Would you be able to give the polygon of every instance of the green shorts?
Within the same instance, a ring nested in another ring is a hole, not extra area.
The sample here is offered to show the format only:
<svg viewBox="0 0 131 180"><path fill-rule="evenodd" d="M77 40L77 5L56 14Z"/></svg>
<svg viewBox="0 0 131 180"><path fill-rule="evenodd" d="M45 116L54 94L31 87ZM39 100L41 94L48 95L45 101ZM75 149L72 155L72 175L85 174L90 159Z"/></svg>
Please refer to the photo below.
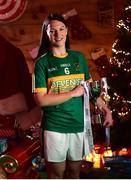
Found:
<svg viewBox="0 0 131 180"><path fill-rule="evenodd" d="M82 160L83 156L83 141L84 133L61 133L49 131L44 131L44 147L45 159L49 162L62 162L66 160L67 159L73 161L77 161Z"/></svg>

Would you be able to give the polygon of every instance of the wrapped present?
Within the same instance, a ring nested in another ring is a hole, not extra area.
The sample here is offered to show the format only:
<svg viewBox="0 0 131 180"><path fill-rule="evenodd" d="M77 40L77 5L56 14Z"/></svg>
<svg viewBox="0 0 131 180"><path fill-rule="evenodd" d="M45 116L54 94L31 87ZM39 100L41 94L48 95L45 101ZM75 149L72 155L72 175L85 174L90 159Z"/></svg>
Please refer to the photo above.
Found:
<svg viewBox="0 0 131 180"><path fill-rule="evenodd" d="M6 173L10 175L15 173L22 169L23 169L31 165L32 158L37 154L39 153L40 149L40 144L38 140L36 140L29 138L25 138L23 141L6 153L0 157L0 167L2 167Z"/></svg>
<svg viewBox="0 0 131 180"><path fill-rule="evenodd" d="M124 173L125 174L126 172L126 175L130 175L131 178L131 157L121 156L113 156L111 157L105 157L104 160L104 166L114 172L120 174Z"/></svg>
<svg viewBox="0 0 131 180"><path fill-rule="evenodd" d="M14 130L15 116L13 115L0 115L0 138L10 138L15 137L15 128Z"/></svg>

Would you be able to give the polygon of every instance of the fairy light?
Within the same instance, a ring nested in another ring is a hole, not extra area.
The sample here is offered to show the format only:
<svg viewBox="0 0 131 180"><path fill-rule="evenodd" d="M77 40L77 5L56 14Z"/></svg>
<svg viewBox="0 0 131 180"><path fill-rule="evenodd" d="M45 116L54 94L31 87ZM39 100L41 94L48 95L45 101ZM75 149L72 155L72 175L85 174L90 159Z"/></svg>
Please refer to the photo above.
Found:
<svg viewBox="0 0 131 180"><path fill-rule="evenodd" d="M128 31L130 31L130 27L126 25L125 24L123 20L119 20L117 27L120 28L122 27Z"/></svg>
<svg viewBox="0 0 131 180"><path fill-rule="evenodd" d="M131 53L129 52L124 51L120 50L116 50L115 47L118 41L117 39L113 44L112 47L112 51L116 54L125 54L123 55L127 56L131 55Z"/></svg>
<svg viewBox="0 0 131 180"><path fill-rule="evenodd" d="M125 103L130 104L131 104L131 101L123 99L125 98L119 95L115 92L114 91L114 95L112 99L115 100L119 100L121 97L122 101L121 102L125 104Z"/></svg>
<svg viewBox="0 0 131 180"><path fill-rule="evenodd" d="M116 39L112 46L112 52L117 55L120 55L129 56L127 57L131 56L131 53L129 52L124 51L120 50L116 50L115 47L118 42L118 38L117 41ZM115 56L111 58L109 59L111 60L109 60L111 64L119 66L117 67L120 68L123 66L125 66L125 62L123 58L121 61L121 63ZM123 70L127 72L130 72L131 71L131 67L129 66L125 67L127 68L124 67ZM129 63L127 64L129 65Z"/></svg>
<svg viewBox="0 0 131 180"><path fill-rule="evenodd" d="M115 91L113 95L115 96L112 97L113 101L118 101L121 97L121 103L127 104L131 104L131 101L123 99L125 98L119 95L118 95ZM128 115L131 110L129 107L128 110L129 111L124 112L120 112L114 108L113 108L112 112L117 112L118 115L122 117L126 116L127 115Z"/></svg>
<svg viewBox="0 0 131 180"><path fill-rule="evenodd" d="M123 20L119 20L118 23L117 27L120 28L122 27L126 30L130 32L130 26L126 25ZM130 5L126 7L125 6L125 11L131 10L131 6ZM128 17L126 21L127 23L131 23L130 22L128 19ZM128 13L127 11L126 13Z"/></svg>
<svg viewBox="0 0 131 180"><path fill-rule="evenodd" d="M124 116L130 114L127 112L123 113L125 112L118 112L118 115L124 117Z"/></svg>
<svg viewBox="0 0 131 180"><path fill-rule="evenodd" d="M112 46L112 51L114 56L109 59L110 64L114 67L120 68L124 71L128 73L131 72L131 51L123 50L119 47L119 41L122 39L116 39ZM128 115L131 110L131 100L126 99L122 96L120 95L116 92L115 91L111 97L113 103L117 103L117 108L112 108L112 112L117 114L119 117L123 118ZM124 20L119 20L117 27L123 29L127 36L129 32L130 34L131 32L131 19L127 16L130 15L128 12L129 11L130 14L131 10L131 6L129 6L125 8L126 14L126 18L125 16ZM118 74L114 72L115 73L111 75L113 76L117 76ZM131 85L130 86L131 88Z"/></svg>
<svg viewBox="0 0 131 180"><path fill-rule="evenodd" d="M127 100L127 103L131 104L131 101Z"/></svg>
<svg viewBox="0 0 131 180"><path fill-rule="evenodd" d="M127 64L127 67L125 67L125 60L123 59L121 60L121 62L115 56L109 59L109 61L111 65L117 66L118 68L122 68L123 67L123 70L128 73L131 71L131 67L129 67L129 63ZM124 66L124 67L123 66Z"/></svg>
<svg viewBox="0 0 131 180"><path fill-rule="evenodd" d="M131 9L131 6L129 6L125 8L125 12L126 11Z"/></svg>
<svg viewBox="0 0 131 180"><path fill-rule="evenodd" d="M128 20L128 17L126 21L128 23L130 23L130 20Z"/></svg>

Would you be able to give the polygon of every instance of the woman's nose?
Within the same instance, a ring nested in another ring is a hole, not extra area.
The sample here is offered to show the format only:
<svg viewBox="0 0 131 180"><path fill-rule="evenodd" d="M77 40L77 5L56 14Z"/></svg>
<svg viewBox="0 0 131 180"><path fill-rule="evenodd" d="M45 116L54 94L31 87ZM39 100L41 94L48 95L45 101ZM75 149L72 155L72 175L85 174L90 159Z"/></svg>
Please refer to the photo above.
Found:
<svg viewBox="0 0 131 180"><path fill-rule="evenodd" d="M59 31L55 31L55 36L58 36L59 35Z"/></svg>

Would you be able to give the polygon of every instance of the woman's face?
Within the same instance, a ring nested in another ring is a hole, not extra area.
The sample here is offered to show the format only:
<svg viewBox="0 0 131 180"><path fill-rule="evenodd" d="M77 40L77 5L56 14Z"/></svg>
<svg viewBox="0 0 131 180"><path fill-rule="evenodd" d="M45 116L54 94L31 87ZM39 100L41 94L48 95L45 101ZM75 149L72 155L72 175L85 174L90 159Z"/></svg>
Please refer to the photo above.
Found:
<svg viewBox="0 0 131 180"><path fill-rule="evenodd" d="M47 29L47 34L50 41L52 45L52 46L57 47L65 47L66 38L67 32L67 28L64 23L63 23L60 21L56 20L52 20L48 26Z"/></svg>

